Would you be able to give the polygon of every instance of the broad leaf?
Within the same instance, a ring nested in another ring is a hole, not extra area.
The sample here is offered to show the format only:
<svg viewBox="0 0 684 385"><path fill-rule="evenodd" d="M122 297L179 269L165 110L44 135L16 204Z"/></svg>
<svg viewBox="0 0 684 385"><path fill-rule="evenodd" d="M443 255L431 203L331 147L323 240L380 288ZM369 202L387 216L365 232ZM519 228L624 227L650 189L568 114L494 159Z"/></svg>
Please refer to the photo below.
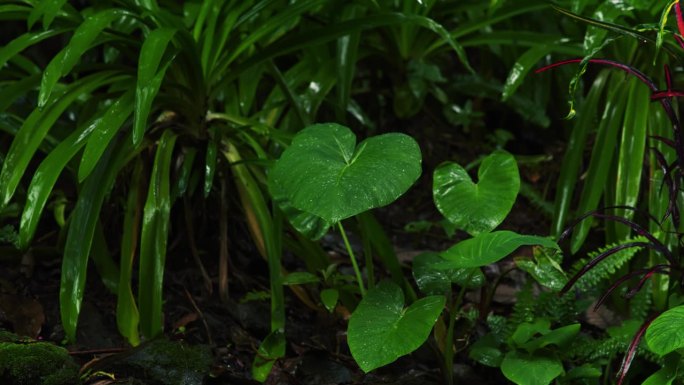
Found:
<svg viewBox="0 0 684 385"><path fill-rule="evenodd" d="M485 281L483 273L477 268L461 269L440 269L433 267L444 261L437 253L427 252L415 257L412 262L413 274L414 278L419 289L424 293L429 295L434 294L444 294L450 291L452 282L468 288L475 288L481 286Z"/></svg>
<svg viewBox="0 0 684 385"><path fill-rule="evenodd" d="M563 365L559 359L548 355L530 355L511 350L504 358L501 364L501 369L504 376L513 382L518 385L549 385L554 379L563 373Z"/></svg>
<svg viewBox="0 0 684 385"><path fill-rule="evenodd" d="M519 247L527 245L539 245L549 248L559 249L558 245L553 241L547 238L543 237L527 235L522 235L509 231L496 231L498 232L485 233L458 243L439 255L448 261L436 265L439 269L450 268L456 268L479 267L494 263L502 259L514 251Z"/></svg>
<svg viewBox="0 0 684 385"><path fill-rule="evenodd" d="M464 230L473 235L489 232L498 226L504 219L513 206L520 187L520 179L517 165L514 157L505 151L496 151L484 159L478 170L478 182L474 184L464 167L454 163L445 163L438 167L434 173L433 190L434 200L437 207L442 214L459 228Z"/></svg>
<svg viewBox="0 0 684 385"><path fill-rule="evenodd" d="M445 304L445 298L441 296L433 296L420 299L405 309L403 292L397 285L388 281L384 281L369 291L360 303L350 319L348 331L348 343L353 357L364 372L368 372L379 367L390 363L402 356L410 353L422 345L427 338Z"/></svg>
<svg viewBox="0 0 684 385"><path fill-rule="evenodd" d="M564 287L568 280L559 264L561 258L557 258L560 254L556 249L547 249L539 247L535 247L533 251L534 260L522 257L516 257L515 262L517 267L531 275L538 283L554 291L559 291Z"/></svg>
<svg viewBox="0 0 684 385"><path fill-rule="evenodd" d="M664 355L684 347L684 330L682 326L684 323L684 304L668 310L661 314L651 323L646 332L645 336L648 347L653 352L660 355Z"/></svg>
<svg viewBox="0 0 684 385"><path fill-rule="evenodd" d="M374 208L389 204L403 194L417 179L421 172L421 155L417 143L409 136L397 133L386 134L367 139L356 146L356 138L349 128L330 123L313 125L299 132L277 162L269 175L269 188L272 193L283 193L295 208L315 215L329 222L336 222Z"/></svg>

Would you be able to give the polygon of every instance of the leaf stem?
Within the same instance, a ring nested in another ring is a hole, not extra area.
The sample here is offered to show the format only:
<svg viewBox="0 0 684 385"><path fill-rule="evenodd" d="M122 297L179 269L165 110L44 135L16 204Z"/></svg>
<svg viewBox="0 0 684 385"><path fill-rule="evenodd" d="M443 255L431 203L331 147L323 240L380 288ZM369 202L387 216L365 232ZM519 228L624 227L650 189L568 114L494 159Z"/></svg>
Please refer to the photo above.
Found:
<svg viewBox="0 0 684 385"><path fill-rule="evenodd" d="M446 341L444 353L444 357L446 373L447 385L454 385L453 370L454 344L453 338L454 334L455 322L457 318L457 311L464 297L466 286L462 286L455 301L450 304L449 311L449 323L447 331ZM473 272L467 278L466 282L470 282Z"/></svg>
<svg viewBox="0 0 684 385"><path fill-rule="evenodd" d="M354 270L362 297L365 296L366 292L364 286L361 273L359 268L354 254L341 221L338 223L338 227L344 242Z"/></svg>

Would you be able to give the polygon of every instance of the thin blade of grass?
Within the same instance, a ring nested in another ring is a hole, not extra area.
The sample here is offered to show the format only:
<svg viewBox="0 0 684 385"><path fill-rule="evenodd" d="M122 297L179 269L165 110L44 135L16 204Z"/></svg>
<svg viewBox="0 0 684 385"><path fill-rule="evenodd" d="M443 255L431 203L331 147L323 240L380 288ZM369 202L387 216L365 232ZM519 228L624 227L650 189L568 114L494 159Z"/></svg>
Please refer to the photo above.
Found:
<svg viewBox="0 0 684 385"><path fill-rule="evenodd" d="M0 48L0 68L4 67L7 62L13 57L27 48L51 37L64 33L67 29L55 29L51 30L34 32L27 32L16 38Z"/></svg>
<svg viewBox="0 0 684 385"><path fill-rule="evenodd" d="M43 21L43 28L47 29L65 4L68 0L45 0L43 1L38 1L35 7L31 11L27 20L28 25L28 29L31 29L34 24L42 17Z"/></svg>

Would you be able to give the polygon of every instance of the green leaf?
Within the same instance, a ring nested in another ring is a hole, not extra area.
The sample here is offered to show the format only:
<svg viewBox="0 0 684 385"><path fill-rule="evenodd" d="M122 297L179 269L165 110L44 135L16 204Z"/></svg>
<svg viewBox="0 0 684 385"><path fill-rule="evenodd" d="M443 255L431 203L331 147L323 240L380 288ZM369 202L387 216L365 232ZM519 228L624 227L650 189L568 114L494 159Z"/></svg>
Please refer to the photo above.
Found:
<svg viewBox="0 0 684 385"><path fill-rule="evenodd" d="M539 245L549 248L559 249L558 245L553 241L548 238L528 235L522 235L509 231L497 231L490 233L485 233L458 243L444 252L440 253L441 257L447 260L438 265L439 268L456 268L479 267L484 266L499 261L514 251L519 247L527 245Z"/></svg>
<svg viewBox="0 0 684 385"><path fill-rule="evenodd" d="M320 297L323 304L329 312L333 312L337 304L339 297L339 291L336 289L325 289L320 292Z"/></svg>
<svg viewBox="0 0 684 385"><path fill-rule="evenodd" d="M356 138L348 128L333 123L313 125L299 132L294 138L290 147L286 149L269 174L268 183L271 192L282 192L295 208L316 215L329 222L337 222L365 211L391 203L404 193L417 179L421 172L421 154L417 143L409 136L397 133L386 134L367 139L356 146Z"/></svg>
<svg viewBox="0 0 684 385"><path fill-rule="evenodd" d="M69 85L56 101L43 109L36 109L28 116L15 136L8 151L0 173L0 206L6 205L11 198L29 163L43 140L52 126L59 117L77 98L113 81L120 80L113 72L103 71L83 78Z"/></svg>
<svg viewBox="0 0 684 385"><path fill-rule="evenodd" d="M559 264L560 258L555 259L554 254L560 254L557 250L535 247L533 251L534 260L522 257L516 257L515 262L517 267L531 275L538 283L554 291L560 291L565 285L568 279Z"/></svg>
<svg viewBox="0 0 684 385"><path fill-rule="evenodd" d="M544 335L550 331L550 321L545 318L537 318L532 322L523 322L519 324L513 333L510 338L513 344L518 347L526 343L533 337L538 334Z"/></svg>
<svg viewBox="0 0 684 385"><path fill-rule="evenodd" d="M666 311L661 314L651 323L646 332L645 337L648 346L651 351L662 356L681 348L684 347L684 329L681 327L684 323L684 305L675 307Z"/></svg>
<svg viewBox="0 0 684 385"><path fill-rule="evenodd" d="M152 338L162 333L162 298L163 280L170 215L170 181L171 163L174 146L177 136L168 128L163 134L158 144L147 197L143 212L143 217L140 252L139 285L138 301L140 309L141 332L147 338Z"/></svg>
<svg viewBox="0 0 684 385"><path fill-rule="evenodd" d="M27 20L28 26L30 30L34 24L42 15L43 19L43 28L47 29L67 1L68 0L43 0L38 2L31 11Z"/></svg>
<svg viewBox="0 0 684 385"><path fill-rule="evenodd" d="M570 344L580 331L580 324L573 324L555 329L547 332L543 335L527 342L521 345L521 348L525 349L530 353L532 353L539 349L543 348L549 345L555 345L562 349L567 347Z"/></svg>
<svg viewBox="0 0 684 385"><path fill-rule="evenodd" d="M435 203L438 209L447 219L472 235L489 232L498 226L504 219L513 206L520 187L520 181L517 163L512 155L503 151L496 151L484 159L478 170L478 182L474 183L464 168L454 163L444 163L435 170L433 178L433 194Z"/></svg>
<svg viewBox="0 0 684 385"><path fill-rule="evenodd" d="M252 375L256 381L264 382L267 378L275 361L279 358L284 357L286 344L285 336L282 330L275 330L268 335L262 342L259 347L252 366Z"/></svg>
<svg viewBox="0 0 684 385"><path fill-rule="evenodd" d="M25 204L21 219L19 244L21 249L24 250L28 247L34 235L46 203L60 174L67 164L85 144L85 141L94 127L94 124L88 124L76 130L62 141L48 155L40 164L34 174L28 189L27 200Z"/></svg>
<svg viewBox="0 0 684 385"><path fill-rule="evenodd" d="M477 362L490 367L499 367L505 356L498 346L500 345L494 335L490 333L476 340L470 349L468 357Z"/></svg>
<svg viewBox="0 0 684 385"><path fill-rule="evenodd" d="M173 60L170 60L159 68L162 57L176 30L171 28L159 28L149 33L141 48L139 57L138 66L134 115L133 142L137 146L142 139L147 125L147 120L151 110L153 101L158 92L165 75L166 70Z"/></svg>
<svg viewBox="0 0 684 385"><path fill-rule="evenodd" d="M77 323L84 291L89 255L102 204L113 183L118 172L124 164L132 149L124 145L120 148L111 147L102 158L91 175L84 183L69 222L69 227L65 243L62 264L60 286L60 311L62 323L68 340L75 341Z"/></svg>
<svg viewBox="0 0 684 385"><path fill-rule="evenodd" d="M511 69L505 82L502 94L502 101L507 101L509 97L513 95L519 86L521 85L527 74L533 67L537 66L541 59L555 50L555 47L558 42L541 45L540 46L532 47L520 56Z"/></svg>
<svg viewBox="0 0 684 385"><path fill-rule="evenodd" d="M452 282L464 287L473 288L481 286L485 281L484 276L478 268L460 269L437 269L435 266L445 261L436 253L430 252L426 252L414 257L412 262L413 274L416 283L421 292L429 295L440 294L444 294L450 292Z"/></svg>
<svg viewBox="0 0 684 385"><path fill-rule="evenodd" d="M282 282L283 285L298 285L312 283L319 283L321 279L314 274L307 272L292 272L285 277Z"/></svg>
<svg viewBox="0 0 684 385"><path fill-rule="evenodd" d="M140 226L140 206L142 206L141 187L143 172L143 163L139 158L135 163L130 181L129 190L124 213L124 220L122 232L120 257L120 272L117 298L116 317L118 330L128 341L131 345L136 346L140 343L138 328L139 324L139 313L132 287L133 266L137 249Z"/></svg>
<svg viewBox="0 0 684 385"><path fill-rule="evenodd" d="M678 373L678 369L681 361L681 355L678 353L671 353L665 357L663 365L660 370L659 370L647 378L641 385L671 385L675 378L677 378Z"/></svg>
<svg viewBox="0 0 684 385"><path fill-rule="evenodd" d="M46 39L65 32L63 29L53 29L55 30L50 30L34 32L28 32L19 36L0 48L0 68L3 68L7 62L17 54L25 49Z"/></svg>
<svg viewBox="0 0 684 385"><path fill-rule="evenodd" d="M133 112L134 93L132 90L125 93L118 99L114 101L100 117L93 121L91 129L92 133L88 139L80 164L78 171L78 177L79 181L83 181L92 171L100 158L111 141Z"/></svg>
<svg viewBox="0 0 684 385"><path fill-rule="evenodd" d="M501 364L501 369L504 376L513 382L518 385L548 385L557 377L563 374L563 366L560 360L552 356L544 355L529 355L515 351L511 351L506 354Z"/></svg>
<svg viewBox="0 0 684 385"><path fill-rule="evenodd" d="M108 9L88 17L75 31L70 41L50 62L44 70L38 101L38 107L44 107L50 99L53 89L61 77L69 73L80 60L82 55L87 51L103 29L107 27L111 22L124 16L125 12L121 10L113 9Z"/></svg>
<svg viewBox="0 0 684 385"><path fill-rule="evenodd" d="M404 298L401 289L395 284L389 281L383 281L373 289L369 290L352 315L348 326L348 342L352 355L362 370L366 372L390 363L402 356L410 353L421 346L427 338L445 304L445 296L432 296L420 299L407 308L404 308Z"/></svg>
<svg viewBox="0 0 684 385"><path fill-rule="evenodd" d="M317 240L323 237L328 231L332 224L317 216L300 210L299 210L292 206L292 205L282 191L278 190L278 186L274 186L274 190L271 191L272 197L274 201L283 212L285 216L293 227L299 232L308 238L313 240Z"/></svg>

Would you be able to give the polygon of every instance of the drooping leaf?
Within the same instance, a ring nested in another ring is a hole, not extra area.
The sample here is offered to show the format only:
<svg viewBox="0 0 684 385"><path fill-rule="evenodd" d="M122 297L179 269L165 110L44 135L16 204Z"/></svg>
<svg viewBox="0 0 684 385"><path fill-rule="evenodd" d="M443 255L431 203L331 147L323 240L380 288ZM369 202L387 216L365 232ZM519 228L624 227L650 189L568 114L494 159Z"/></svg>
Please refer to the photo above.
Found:
<svg viewBox="0 0 684 385"><path fill-rule="evenodd" d="M115 135L128 119L133 112L134 93L132 90L125 93L119 98L113 102L101 116L92 123L92 134L88 139L84 152L82 156L78 172L78 177L79 181L83 181L90 173L105 150Z"/></svg>
<svg viewBox="0 0 684 385"><path fill-rule="evenodd" d="M563 366L561 362L558 358L547 355L531 355L515 351L511 351L506 354L501 364L501 369L504 376L513 382L518 385L549 385L557 377L563 374Z"/></svg>
<svg viewBox="0 0 684 385"><path fill-rule="evenodd" d="M395 284L389 281L383 281L374 288L368 291L352 315L349 323L348 334L348 343L353 357L364 372L368 372L374 369L392 362L402 356L410 353L422 345L427 338L445 304L445 298L441 296L432 296L420 299L407 308L404 307L404 298L401 289Z"/></svg>
<svg viewBox="0 0 684 385"><path fill-rule="evenodd" d="M421 156L417 143L407 135L395 133L381 135L365 140L357 146L354 134L346 127L331 123L313 125L299 132L277 162L269 174L268 181L270 191L283 193L295 208L316 215L329 222L336 222L374 208L383 206L392 202L405 192L417 179L421 171Z"/></svg>
<svg viewBox="0 0 684 385"><path fill-rule="evenodd" d="M490 233L484 233L472 238L458 243L439 255L447 261L436 265L440 268L457 268L480 267L499 261L514 251L519 247L527 245L538 245L549 248L559 249L558 245L549 238L527 235L522 235L509 231L498 231Z"/></svg>
<svg viewBox="0 0 684 385"><path fill-rule="evenodd" d="M148 117L150 113L153 101L158 92L165 75L166 70L172 61L170 61L160 66L161 59L176 31L171 28L159 28L149 33L140 50L140 54L138 64L134 117L133 140L135 145L139 144L143 137L146 127Z"/></svg>
<svg viewBox="0 0 684 385"><path fill-rule="evenodd" d="M647 344L650 350L655 353L662 356L681 348L684 347L684 330L681 326L684 322L684 306L680 305L666 311L661 314L651 323L646 332L645 336Z"/></svg>
<svg viewBox="0 0 684 385"><path fill-rule="evenodd" d="M542 58L554 50L553 47L557 44L551 43L551 44L532 47L520 56L511 69L505 82L502 94L502 100L504 101L508 100L522 83L526 76L533 67L537 65Z"/></svg>
<svg viewBox="0 0 684 385"><path fill-rule="evenodd" d="M520 187L520 179L517 165L514 157L505 151L496 151L483 160L478 171L478 181L474 184L464 167L454 163L446 163L438 167L434 172L433 189L434 200L438 209L447 219L472 235L489 232L501 223L513 206Z"/></svg>
<svg viewBox="0 0 684 385"><path fill-rule="evenodd" d="M328 311L332 313L336 307L339 296L339 291L336 289L323 289L320 294L321 301Z"/></svg>
<svg viewBox="0 0 684 385"><path fill-rule="evenodd" d="M82 55L87 51L103 29L107 27L111 22L124 16L125 12L118 9L110 8L95 14L89 17L75 30L74 34L69 42L50 62L44 70L38 101L39 107L44 107L50 98L54 87L60 78L69 73L72 69L80 60Z"/></svg>

